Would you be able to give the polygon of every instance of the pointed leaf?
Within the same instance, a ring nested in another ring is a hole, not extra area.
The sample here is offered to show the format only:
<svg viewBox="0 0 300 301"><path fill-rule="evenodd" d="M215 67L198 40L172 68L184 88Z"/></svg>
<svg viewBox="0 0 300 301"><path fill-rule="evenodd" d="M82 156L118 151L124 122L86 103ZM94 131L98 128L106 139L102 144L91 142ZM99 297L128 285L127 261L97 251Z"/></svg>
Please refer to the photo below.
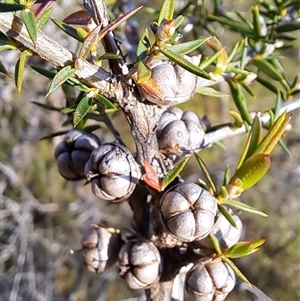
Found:
<svg viewBox="0 0 300 301"><path fill-rule="evenodd" d="M277 26L275 29L275 30L277 33L281 33L293 31L298 30L300 29L300 23L295 21L290 22L284 23L277 25Z"/></svg>
<svg viewBox="0 0 300 301"><path fill-rule="evenodd" d="M175 1L173 0L164 0L163 4L162 5L158 19L158 25L161 25L161 23L168 20L172 20L173 18L174 11L175 5Z"/></svg>
<svg viewBox="0 0 300 301"><path fill-rule="evenodd" d="M147 29L146 28L141 38L138 43L136 53L137 59L138 61L142 61L142 60L146 59L147 53L151 46L149 38L149 34Z"/></svg>
<svg viewBox="0 0 300 301"><path fill-rule="evenodd" d="M245 160L239 169L234 174L226 188L229 194L233 197L240 195L244 191L248 189L257 183L263 177L270 167L271 161L267 154L256 154Z"/></svg>
<svg viewBox="0 0 300 301"><path fill-rule="evenodd" d="M202 61L199 66L200 69L204 69L210 66L214 61L218 59L218 58L221 54L222 51L221 50L217 52L212 55L212 56L205 58L206 59Z"/></svg>
<svg viewBox="0 0 300 301"><path fill-rule="evenodd" d="M31 51L29 50L24 50L21 54L19 59L16 65L15 72L15 82L17 89L17 90L20 94L22 87L23 77L25 65L26 60L27 56L31 56L33 55Z"/></svg>
<svg viewBox="0 0 300 301"><path fill-rule="evenodd" d="M139 62L137 66L138 67L137 74L137 83L142 83L148 80L151 76L151 72L149 68L142 62Z"/></svg>
<svg viewBox="0 0 300 301"><path fill-rule="evenodd" d="M224 256L222 256L222 260L228 264L239 278L244 282L248 284L250 286L252 286L250 282L243 274L233 262L228 258Z"/></svg>
<svg viewBox="0 0 300 301"><path fill-rule="evenodd" d="M184 55L188 54L193 51L197 49L204 44L209 40L210 40L210 37L202 39L199 39L187 42L174 45L171 46L170 49L173 52L179 55Z"/></svg>
<svg viewBox="0 0 300 301"><path fill-rule="evenodd" d="M254 242L252 242L253 248L254 250L259 248L259 247L265 243L266 239L260 239Z"/></svg>
<svg viewBox="0 0 300 301"><path fill-rule="evenodd" d="M244 89L245 89L248 94L254 98L256 98L256 97L255 93L249 85L244 81L243 81L239 84L241 84Z"/></svg>
<svg viewBox="0 0 300 301"><path fill-rule="evenodd" d="M66 24L60 21L55 19L51 19L55 24L57 26L66 33L70 36L76 39L80 42L83 42L84 40L77 32L77 30L73 27Z"/></svg>
<svg viewBox="0 0 300 301"><path fill-rule="evenodd" d="M109 99L102 95L98 93L94 95L96 96L95 97L105 108L110 109L117 110L117 108Z"/></svg>
<svg viewBox="0 0 300 301"><path fill-rule="evenodd" d="M223 93L213 88L209 87L198 87L196 90L197 93L203 95L207 96L212 97L218 98L229 97L229 95Z"/></svg>
<svg viewBox="0 0 300 301"><path fill-rule="evenodd" d="M223 186L225 186L229 183L230 179L230 169L228 165L227 165L224 173Z"/></svg>
<svg viewBox="0 0 300 301"><path fill-rule="evenodd" d="M246 160L254 154L256 153L257 146L258 146L262 138L262 132L261 119L259 114L256 114L255 118L253 120L250 133L249 134L250 141L249 142L249 146L247 152L247 153L244 159ZM240 166L236 167L239 168Z"/></svg>
<svg viewBox="0 0 300 301"><path fill-rule="evenodd" d="M228 63L229 63L233 60L236 55L240 50L240 49L244 42L244 40L240 40L242 41L238 41L234 46L234 47L228 55Z"/></svg>
<svg viewBox="0 0 300 301"><path fill-rule="evenodd" d="M230 110L229 113L233 118L235 123L231 124L231 128L239 128L243 126L244 125L244 121L239 113L235 111Z"/></svg>
<svg viewBox="0 0 300 301"><path fill-rule="evenodd" d="M164 177L161 182L161 190L163 190L178 176L185 166L188 161L189 158L187 158L185 159L179 163L168 172Z"/></svg>
<svg viewBox="0 0 300 301"><path fill-rule="evenodd" d="M224 206L219 203L218 205L218 209L224 216L233 227L237 229L238 228L236 223L232 216Z"/></svg>
<svg viewBox="0 0 300 301"><path fill-rule="evenodd" d="M249 241L245 241L243 242L239 242L230 248L224 251L223 253L226 257L231 258L239 258L244 257L252 253L253 249L253 244Z"/></svg>
<svg viewBox="0 0 300 301"><path fill-rule="evenodd" d="M250 126L252 122L252 121L250 116L248 112L246 100L242 92L239 84L235 83L232 81L228 81L231 91L234 102L242 117L244 121L246 121Z"/></svg>
<svg viewBox="0 0 300 301"><path fill-rule="evenodd" d="M49 134L40 138L40 140L50 139L51 138L62 135L64 135L70 130L63 130L65 131L60 131L52 133Z"/></svg>
<svg viewBox="0 0 300 301"><path fill-rule="evenodd" d="M7 44L3 44L5 45L0 45L0 52L7 50L18 50L18 47L17 47L13 45Z"/></svg>
<svg viewBox="0 0 300 301"><path fill-rule="evenodd" d="M43 13L38 19L36 23L37 28L42 29L42 28L48 20L49 20L52 13L55 7L55 3L51 6L45 11Z"/></svg>
<svg viewBox="0 0 300 301"><path fill-rule="evenodd" d="M270 154L276 145L283 134L287 125L289 123L291 116L287 117L285 113L283 113L275 122L261 142L258 146L255 152L258 153Z"/></svg>
<svg viewBox="0 0 300 301"><path fill-rule="evenodd" d="M217 255L221 255L222 253L221 246L219 241L216 237L216 236L211 233L209 234L211 235L209 235L214 248L217 254Z"/></svg>
<svg viewBox="0 0 300 301"><path fill-rule="evenodd" d="M49 69L38 66L33 66L31 65L30 67L37 72L45 76L50 79L53 79L56 74L58 74L53 70L55 69Z"/></svg>
<svg viewBox="0 0 300 301"><path fill-rule="evenodd" d="M37 38L37 28L33 13L27 9L23 11L21 11L20 15L24 23L30 37L33 42L35 43Z"/></svg>
<svg viewBox="0 0 300 301"><path fill-rule="evenodd" d="M47 98L51 93L59 87L65 82L72 76L74 75L77 70L71 66L70 65L61 69L54 77L52 81L45 97Z"/></svg>
<svg viewBox="0 0 300 301"><path fill-rule="evenodd" d="M26 5L14 4L4 3L0 3L0 12L3 13L8 12L12 12L26 9L27 7Z"/></svg>
<svg viewBox="0 0 300 301"><path fill-rule="evenodd" d="M73 125L75 129L77 125L78 125L83 118L84 118L91 108L91 103L90 105L91 99L91 98L87 96L86 96L81 99L74 112L73 119Z"/></svg>
<svg viewBox="0 0 300 301"><path fill-rule="evenodd" d="M196 66L192 63L187 60L183 57L179 55L178 55L164 46L161 48L159 48L160 53L161 52L167 57L171 60L173 61L183 68L196 75L207 79L211 79L210 75L206 72L203 70L202 70Z"/></svg>
<svg viewBox="0 0 300 301"><path fill-rule="evenodd" d="M209 184L209 187L214 191L212 192L216 193L216 187L204 162L201 158L197 153L194 153L194 154L199 166L204 174L204 175L206 179Z"/></svg>
<svg viewBox="0 0 300 301"><path fill-rule="evenodd" d="M261 211L260 211L253 207L242 202L235 200L226 200L221 203L229 206L237 209L240 210L254 214L264 217L265 217L269 216L265 213Z"/></svg>
<svg viewBox="0 0 300 301"><path fill-rule="evenodd" d="M34 104L44 109L54 111L61 112L61 108L53 107L55 106L46 105L46 104L34 101L30 101Z"/></svg>
<svg viewBox="0 0 300 301"><path fill-rule="evenodd" d="M86 59L88 55L91 51L92 47L95 47L98 41L99 34L102 28L102 24L100 25L98 25L87 37L82 44L78 54L78 58L83 60L87 60Z"/></svg>
<svg viewBox="0 0 300 301"><path fill-rule="evenodd" d="M264 79L260 77L257 77L256 80L258 82L265 87L276 94L277 94L278 88L271 83L270 82L269 80Z"/></svg>

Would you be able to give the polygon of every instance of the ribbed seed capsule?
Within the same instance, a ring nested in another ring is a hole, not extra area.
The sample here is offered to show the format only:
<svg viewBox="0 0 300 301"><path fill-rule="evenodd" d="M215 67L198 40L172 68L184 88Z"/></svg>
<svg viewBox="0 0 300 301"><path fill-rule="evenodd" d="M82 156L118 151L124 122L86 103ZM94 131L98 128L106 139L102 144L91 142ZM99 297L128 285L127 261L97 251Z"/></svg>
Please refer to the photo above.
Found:
<svg viewBox="0 0 300 301"><path fill-rule="evenodd" d="M118 268L119 275L125 280L128 286L132 289L144 289L150 286L153 282L157 280L161 271L161 258L158 250L152 242L131 241L123 245L119 253Z"/></svg>
<svg viewBox="0 0 300 301"><path fill-rule="evenodd" d="M133 191L141 175L139 167L129 150L118 143L107 143L94 150L91 155L90 158L85 167L85 174L88 181L91 181L92 192L98 197L105 200L120 201L129 197Z"/></svg>
<svg viewBox="0 0 300 301"><path fill-rule="evenodd" d="M185 102L192 98L196 91L197 85L197 76L181 67L172 61L155 61L150 64L151 75L150 79L143 82L138 85L147 100L158 105L173 105ZM184 56L187 60L196 65L198 65L200 60L199 56L188 57L190 56Z"/></svg>
<svg viewBox="0 0 300 301"><path fill-rule="evenodd" d="M207 191L198 185L191 183L182 183L168 190L163 196L160 201L160 214L161 220L166 229L176 238L185 242L190 242L195 240L199 240L207 236L211 231L215 221L215 217L217 213L217 200Z"/></svg>
<svg viewBox="0 0 300 301"><path fill-rule="evenodd" d="M232 214L233 219L237 226L237 228L233 227L223 214L219 212L215 223L211 232L219 241L222 247L222 248L226 249L231 247L237 243L240 239L243 227L242 222L238 215ZM201 240L192 242L191 246L195 248L205 247L207 248L214 249L210 238L208 236ZM232 213L232 210L229 210L229 213Z"/></svg>
<svg viewBox="0 0 300 301"><path fill-rule="evenodd" d="M163 113L160 119L158 124L157 133L158 143L160 151L167 155L175 155L179 158L184 155L200 150L202 145L204 141L205 133L198 117L194 112L188 111L184 112L179 108L174 107L167 110Z"/></svg>
<svg viewBox="0 0 300 301"><path fill-rule="evenodd" d="M98 273L102 273L106 269L113 265L117 261L118 253L122 244L122 240L119 231L113 229L109 229L101 227L91 227L84 235L82 241L83 252L83 256L84 262L88 270Z"/></svg>
<svg viewBox="0 0 300 301"><path fill-rule="evenodd" d="M219 258L213 260L210 258L203 258L194 265L194 266L188 273L186 277L186 289L189 294L193 296L193 301L223 301L227 296L233 289L235 285L235 275L232 269L225 263Z"/></svg>
<svg viewBox="0 0 300 301"><path fill-rule="evenodd" d="M101 142L99 138L94 134L81 131L74 129L66 134L62 142L61 142L56 146L54 154L56 161L58 169L61 175L68 180L80 180L85 178L84 172L84 168L86 163L89 159L91 152L95 149L100 146Z"/></svg>

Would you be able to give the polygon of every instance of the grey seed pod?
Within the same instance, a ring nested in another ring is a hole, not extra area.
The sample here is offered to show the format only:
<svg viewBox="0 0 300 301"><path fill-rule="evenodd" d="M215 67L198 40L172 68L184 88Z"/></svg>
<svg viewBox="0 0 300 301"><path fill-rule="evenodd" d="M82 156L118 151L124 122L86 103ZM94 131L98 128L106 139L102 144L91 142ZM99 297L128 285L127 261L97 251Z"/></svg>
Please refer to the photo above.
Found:
<svg viewBox="0 0 300 301"><path fill-rule="evenodd" d="M122 245L122 241L119 230L112 231L112 229L101 227L92 227L85 233L82 239L83 255L83 259L87 269L93 272L101 273L115 263L117 259L119 251Z"/></svg>
<svg viewBox="0 0 300 301"><path fill-rule="evenodd" d="M132 289L143 289L148 288L151 284L157 280L160 274L162 267L161 261L161 257L158 250L155 245L151 242L141 241L131 241L123 245L119 253L118 268L119 275L125 280L128 286Z"/></svg>
<svg viewBox="0 0 300 301"><path fill-rule="evenodd" d="M241 236L243 225L241 220L238 215L232 214L233 219L237 226L237 228L233 227L223 214L219 212L215 223L213 228L211 232L219 241L221 245L224 249L230 248L238 242ZM199 241L195 241L191 243L191 246L195 248L205 247L210 249L214 249L210 238L208 236L203 239ZM228 209L229 213L232 213L232 210Z"/></svg>
<svg viewBox="0 0 300 301"><path fill-rule="evenodd" d="M184 112L178 108L170 108L163 113L160 119L158 124L157 133L158 143L160 151L167 155L176 155L177 159L184 155L190 154L194 151L200 150L202 145L204 141L205 133L198 117L194 112L188 111Z"/></svg>
<svg viewBox="0 0 300 301"><path fill-rule="evenodd" d="M207 236L212 230L217 212L217 199L204 189L198 185L193 183L181 183L167 191L163 196L160 201L159 207L161 220L166 230L176 238L184 242L190 242L195 240L199 240Z"/></svg>
<svg viewBox="0 0 300 301"><path fill-rule="evenodd" d="M151 72L151 76L149 80L141 83L138 85L147 100L158 105L173 105L185 102L192 98L196 92L197 84L197 76L181 67L172 61L155 61L149 65ZM199 56L190 57L185 55L184 58L196 65L199 64L200 58Z"/></svg>
<svg viewBox="0 0 300 301"><path fill-rule="evenodd" d="M68 180L80 180L85 178L84 172L84 168L86 163L89 159L91 152L95 149L100 146L101 142L99 138L94 134L73 129L66 134L63 140L56 147L54 153L58 169L61 175Z"/></svg>
<svg viewBox="0 0 300 301"><path fill-rule="evenodd" d="M106 143L93 151L85 167L85 174L88 181L91 181L92 192L98 197L102 199L114 201L121 201L129 197L133 191L138 181L141 176L139 167L129 150L120 144L116 142L114 143Z"/></svg>
<svg viewBox="0 0 300 301"><path fill-rule="evenodd" d="M203 258L194 265L194 266L188 273L186 277L186 289L189 294L193 296L193 300L198 301L223 301L227 296L233 289L235 285L235 275L233 270L225 263L219 258L213 260L210 258Z"/></svg>

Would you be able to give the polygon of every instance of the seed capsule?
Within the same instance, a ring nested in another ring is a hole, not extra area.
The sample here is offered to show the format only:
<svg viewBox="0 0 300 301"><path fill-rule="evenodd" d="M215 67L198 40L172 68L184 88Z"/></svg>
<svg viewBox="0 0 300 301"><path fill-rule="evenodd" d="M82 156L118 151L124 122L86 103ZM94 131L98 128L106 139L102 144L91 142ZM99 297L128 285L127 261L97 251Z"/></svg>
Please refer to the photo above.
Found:
<svg viewBox="0 0 300 301"><path fill-rule="evenodd" d="M210 193L194 183L182 183L168 190L163 196L160 201L160 214L161 220L166 229L176 238L184 242L190 242L195 240L199 240L207 236L210 232L212 230L217 212L217 200Z"/></svg>
<svg viewBox="0 0 300 301"><path fill-rule="evenodd" d="M198 301L223 301L227 296L229 292L231 292L235 285L235 275L232 269L225 263L219 258L213 260L210 258L203 258L194 265L194 266L188 273L186 279L186 289L189 294L193 296L193 300Z"/></svg>
<svg viewBox="0 0 300 301"><path fill-rule="evenodd" d="M131 241L123 245L119 253L118 268L119 274L126 282L128 286L132 289L144 289L150 286L153 282L157 280L161 271L161 258L158 250L153 243L149 242L143 242L139 241L135 242Z"/></svg>
<svg viewBox="0 0 300 301"><path fill-rule="evenodd" d="M94 134L81 131L74 129L66 134L62 142L59 143L56 147L54 153L58 169L61 175L68 180L80 180L85 178L84 172L84 168L86 163L89 159L90 155L94 149L100 146L101 142L99 138Z"/></svg>
<svg viewBox="0 0 300 301"><path fill-rule="evenodd" d="M91 155L90 158L85 167L85 174L88 181L91 181L92 192L98 197L105 200L117 201L121 201L129 197L133 191L138 181L141 176L139 167L129 150L117 142L115 143L107 143L94 150Z"/></svg>

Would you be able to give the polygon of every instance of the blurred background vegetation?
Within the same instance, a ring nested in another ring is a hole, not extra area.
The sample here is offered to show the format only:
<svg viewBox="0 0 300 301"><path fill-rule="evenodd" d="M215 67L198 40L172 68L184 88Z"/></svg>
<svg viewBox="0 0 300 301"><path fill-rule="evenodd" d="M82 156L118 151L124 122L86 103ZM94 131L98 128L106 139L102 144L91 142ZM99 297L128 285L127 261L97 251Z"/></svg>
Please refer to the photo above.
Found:
<svg viewBox="0 0 300 301"><path fill-rule="evenodd" d="M1 183L1 228L1 258L0 299L4 301L23 300L83 300L114 301L132 298L141 295L136 291L130 291L118 277L113 268L100 275L92 274L84 269L80 251L70 256L70 250L80 250L82 233L93 223L101 223L123 229L130 226L131 211L127 203L109 205L93 196L88 186L84 186L84 182L67 182L58 174L53 155L54 147L62 139L61 135L49 140L39 140L45 135L67 128L63 126L65 119L59 112L51 112L43 110L32 103L34 101L62 108L65 99L62 90L57 90L45 100L44 96L50 81L29 68L27 68L22 93L18 94L12 80L0 75L1 92L1 130L0 147L1 161L0 165ZM269 214L269 218L262 218L243 213L242 218L244 229L243 239L252 240L266 237L266 243L258 252L235 262L252 283L258 287L275 301L300 300L300 253L300 218L299 214L300 194L300 121L299 111L295 111L292 120L293 129L286 133L284 139L291 153L291 158L278 146L272 156L272 166L263 180L253 188L242 195L243 201ZM228 165L234 168L245 139L243 135L223 141L225 149L217 146L204 150L201 154L217 183L221 184L224 168ZM229 121L228 110L234 107L230 99L214 99L197 95L193 100L180 107L195 111L201 116L206 115L213 124ZM299 40L293 49L283 51L281 60L288 76L292 77L299 72ZM274 105L275 96L255 83L256 99L249 99L250 109L263 110ZM44 31L73 52L76 48L76 42L62 33L49 21ZM58 2L52 17L62 19L71 12L81 8L81 2L67 0ZM134 147L124 116L119 112L114 115L113 119L117 128L133 151ZM202 176L192 158L183 173L184 178L195 181ZM229 10L233 8L242 12L249 12L254 1L237 1L225 1ZM216 26L224 45L231 49L238 36ZM138 13L137 19L141 33L153 19L148 8ZM257 300L240 286L225 300ZM15 52L2 52L1 57L13 75L14 66L19 54ZM160 1L135 1L148 7L159 9ZM113 138L105 128L96 131L106 142ZM34 56L27 62L31 64L46 64ZM177 1L179 6L184 6L187 1ZM226 92L226 85L218 87ZM203 31L204 37L209 35ZM194 38L188 35L186 39Z"/></svg>

